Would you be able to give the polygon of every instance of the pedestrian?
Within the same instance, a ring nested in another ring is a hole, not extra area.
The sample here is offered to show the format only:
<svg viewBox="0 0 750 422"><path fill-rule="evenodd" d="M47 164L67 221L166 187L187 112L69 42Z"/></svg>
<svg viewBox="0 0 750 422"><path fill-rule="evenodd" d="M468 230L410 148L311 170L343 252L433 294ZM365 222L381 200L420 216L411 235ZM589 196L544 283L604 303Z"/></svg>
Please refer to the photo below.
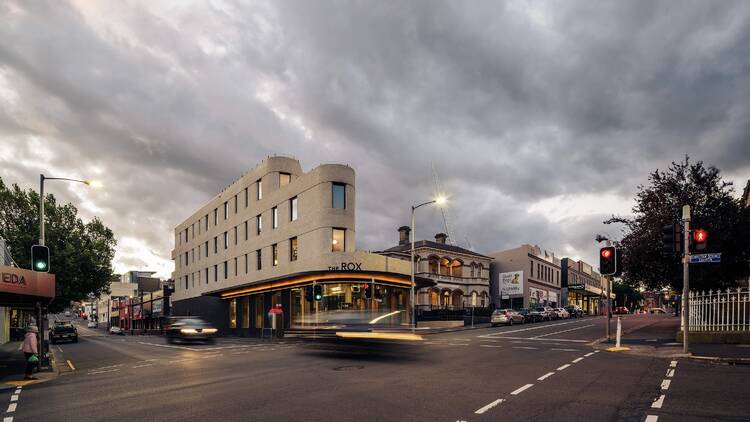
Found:
<svg viewBox="0 0 750 422"><path fill-rule="evenodd" d="M27 329L22 348L26 361L25 375L24 379L29 380L35 380L38 378L31 376L38 360L38 347L37 336L39 329L35 326L31 326ZM33 356L37 359L32 359Z"/></svg>

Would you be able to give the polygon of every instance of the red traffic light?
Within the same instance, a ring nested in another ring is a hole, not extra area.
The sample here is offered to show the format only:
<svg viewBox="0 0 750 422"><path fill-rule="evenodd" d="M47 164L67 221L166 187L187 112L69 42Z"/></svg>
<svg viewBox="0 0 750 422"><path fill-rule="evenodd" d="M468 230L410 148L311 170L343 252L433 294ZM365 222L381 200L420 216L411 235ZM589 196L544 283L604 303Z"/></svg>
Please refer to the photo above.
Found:
<svg viewBox="0 0 750 422"><path fill-rule="evenodd" d="M608 259L610 258L612 253L610 248L604 248L601 250L601 254L602 258Z"/></svg>
<svg viewBox="0 0 750 422"><path fill-rule="evenodd" d="M698 229L693 232L693 240L697 243L701 243L706 242L708 236L708 232L706 230L702 229Z"/></svg>

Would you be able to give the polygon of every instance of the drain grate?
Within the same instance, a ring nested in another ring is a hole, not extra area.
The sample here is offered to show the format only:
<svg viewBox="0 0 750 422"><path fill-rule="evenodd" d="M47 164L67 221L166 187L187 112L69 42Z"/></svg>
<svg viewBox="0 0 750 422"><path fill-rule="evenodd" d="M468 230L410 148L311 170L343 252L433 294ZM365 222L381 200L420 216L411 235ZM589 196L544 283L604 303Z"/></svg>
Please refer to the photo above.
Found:
<svg viewBox="0 0 750 422"><path fill-rule="evenodd" d="M334 367L333 370L338 371L353 371L360 370L364 368L364 366L358 365L348 365L346 366Z"/></svg>

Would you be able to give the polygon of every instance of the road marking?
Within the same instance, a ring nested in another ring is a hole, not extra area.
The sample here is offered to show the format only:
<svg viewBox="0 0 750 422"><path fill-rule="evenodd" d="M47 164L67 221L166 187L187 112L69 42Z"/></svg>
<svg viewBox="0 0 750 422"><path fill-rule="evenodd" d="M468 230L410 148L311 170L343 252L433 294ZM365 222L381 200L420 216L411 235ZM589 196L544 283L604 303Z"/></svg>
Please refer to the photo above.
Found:
<svg viewBox="0 0 750 422"><path fill-rule="evenodd" d="M217 357L223 356L223 354L210 354L212 355L207 355L200 357L203 359L207 359Z"/></svg>
<svg viewBox="0 0 750 422"><path fill-rule="evenodd" d="M503 399L498 399L481 408L475 411L475 414L482 414L501 403L505 400Z"/></svg>
<svg viewBox="0 0 750 422"><path fill-rule="evenodd" d="M536 336L533 338L541 338L552 335L564 333L568 332L582 329L594 326L594 324L590 324L592 325L588 325L580 327L576 327L571 329L549 333L541 335Z"/></svg>
<svg viewBox="0 0 750 422"><path fill-rule="evenodd" d="M169 361L169 363L179 363L194 360L191 358L183 358L185 359L180 359Z"/></svg>
<svg viewBox="0 0 750 422"><path fill-rule="evenodd" d="M453 346L469 346L469 344L465 343L448 343L448 345Z"/></svg>
<svg viewBox="0 0 750 422"><path fill-rule="evenodd" d="M523 386L510 393L512 395L517 395L533 386L533 384L527 384Z"/></svg>
<svg viewBox="0 0 750 422"><path fill-rule="evenodd" d="M669 377L673 377L675 372L675 370L673 369L668 369L666 376Z"/></svg>
<svg viewBox="0 0 750 422"><path fill-rule="evenodd" d="M572 321L570 322L558 323L549 325L545 325L534 327L505 331L477 336L481 338L502 338L506 334L536 330L559 326L564 325L575 323L580 321Z"/></svg>
<svg viewBox="0 0 750 422"><path fill-rule="evenodd" d="M561 371L571 366L571 364L567 364L563 365L561 367L557 368L557 371Z"/></svg>
<svg viewBox="0 0 750 422"><path fill-rule="evenodd" d="M537 379L538 381L542 381L551 376L554 375L554 372L550 372L542 376Z"/></svg>
<svg viewBox="0 0 750 422"><path fill-rule="evenodd" d="M152 343L146 342L137 342L140 344L159 347L172 348L186 350L195 351L208 350L210 349L204 349L194 348L182 346L169 345Z"/></svg>
<svg viewBox="0 0 750 422"><path fill-rule="evenodd" d="M598 353L601 351L599 350L595 350L594 353Z"/></svg>
<svg viewBox="0 0 750 422"><path fill-rule="evenodd" d="M6 411L6 413L10 413L15 412L17 405L17 403L10 403Z"/></svg>
<svg viewBox="0 0 750 422"><path fill-rule="evenodd" d="M654 401L651 407L654 408L659 409L662 407L665 397L665 395L661 395L659 398Z"/></svg>
<svg viewBox="0 0 750 422"><path fill-rule="evenodd" d="M662 381L661 388L663 390L668 390L669 387L671 383L671 380L667 379L666 379Z"/></svg>
<svg viewBox="0 0 750 422"><path fill-rule="evenodd" d="M676 368L678 362L676 361L671 361L670 364L670 368Z"/></svg>
<svg viewBox="0 0 750 422"><path fill-rule="evenodd" d="M540 338L530 337L532 338L520 337L497 337L497 339L520 340L526 340L523 342L515 342L518 343L524 343L530 341L546 341L565 342L588 343L591 341L589 340L567 339L560 339Z"/></svg>
<svg viewBox="0 0 750 422"><path fill-rule="evenodd" d="M584 355L585 357L589 357L593 355L595 352L590 352Z"/></svg>
<svg viewBox="0 0 750 422"><path fill-rule="evenodd" d="M5 417L3 420L3 422L13 422L13 418L12 416L10 417Z"/></svg>
<svg viewBox="0 0 750 422"><path fill-rule="evenodd" d="M658 420L658 416L654 415L647 415L645 422L657 422Z"/></svg>
<svg viewBox="0 0 750 422"><path fill-rule="evenodd" d="M132 367L133 369L146 367L153 366L156 364L154 363L146 363L148 364L137 365Z"/></svg>
<svg viewBox="0 0 750 422"><path fill-rule="evenodd" d="M480 345L480 347L497 348L501 348L504 346L496 345L486 345L482 344L484 345Z"/></svg>
<svg viewBox="0 0 750 422"><path fill-rule="evenodd" d="M60 346L56 346L56 348L57 348L59 352L63 353L63 351Z"/></svg>
<svg viewBox="0 0 750 422"><path fill-rule="evenodd" d="M120 370L119 368L117 369L112 369L100 371L90 371L88 374L90 375L106 373L115 372Z"/></svg>
<svg viewBox="0 0 750 422"><path fill-rule="evenodd" d="M556 351L560 351L573 352L577 352L582 350L578 349L560 348L552 348L549 350Z"/></svg>
<svg viewBox="0 0 750 422"><path fill-rule="evenodd" d="M67 360L67 362L68 366L72 369L71 370L75 371L76 369L75 367L70 360Z"/></svg>
<svg viewBox="0 0 750 422"><path fill-rule="evenodd" d="M12 396L11 394L11 398L10 400L11 402L15 402L18 401L18 396L17 394L13 394Z"/></svg>
<svg viewBox="0 0 750 422"><path fill-rule="evenodd" d="M576 359L575 359L571 362L576 363L577 363L583 360L584 358L585 357L580 357Z"/></svg>
<svg viewBox="0 0 750 422"><path fill-rule="evenodd" d="M89 370L91 371L95 371L108 369L121 367L125 365L123 364L115 364L117 365L113 365L96 368Z"/></svg>
<svg viewBox="0 0 750 422"><path fill-rule="evenodd" d="M513 346L514 349L534 350L538 350L538 348L537 347L521 346Z"/></svg>

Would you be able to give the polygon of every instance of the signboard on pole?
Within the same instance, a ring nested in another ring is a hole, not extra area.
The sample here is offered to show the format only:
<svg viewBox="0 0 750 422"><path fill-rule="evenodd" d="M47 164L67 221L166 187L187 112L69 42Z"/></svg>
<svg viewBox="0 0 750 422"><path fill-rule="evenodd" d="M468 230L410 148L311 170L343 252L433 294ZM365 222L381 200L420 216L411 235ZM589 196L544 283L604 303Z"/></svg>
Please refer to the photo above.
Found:
<svg viewBox="0 0 750 422"><path fill-rule="evenodd" d="M690 255L690 264L709 263L721 263L721 253L708 253L706 254L696 254Z"/></svg>
<svg viewBox="0 0 750 422"><path fill-rule="evenodd" d="M515 271L511 272L499 273L499 288L501 297L508 297L512 295L523 295L523 271Z"/></svg>

